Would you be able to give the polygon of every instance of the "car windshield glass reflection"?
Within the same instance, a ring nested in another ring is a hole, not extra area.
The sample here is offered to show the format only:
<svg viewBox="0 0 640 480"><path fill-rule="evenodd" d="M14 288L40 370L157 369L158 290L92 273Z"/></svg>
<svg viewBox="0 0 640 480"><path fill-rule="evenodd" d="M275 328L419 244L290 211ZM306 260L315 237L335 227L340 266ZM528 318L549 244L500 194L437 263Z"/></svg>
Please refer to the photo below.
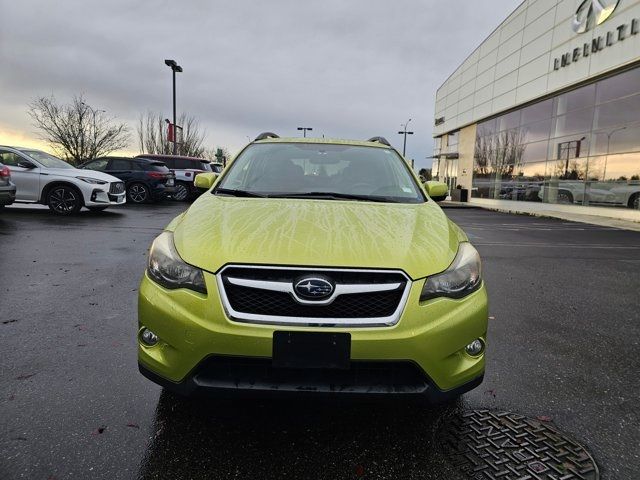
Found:
<svg viewBox="0 0 640 480"><path fill-rule="evenodd" d="M30 157L35 160L40 164L48 168L62 168L71 169L75 167L62 160L54 156L38 150L23 150L23 152Z"/></svg>
<svg viewBox="0 0 640 480"><path fill-rule="evenodd" d="M373 147L330 144L274 143L252 145L246 149L232 165L214 193L221 193L220 190L257 193L271 197L315 198L382 201L408 203L420 203L426 201L407 166L393 150Z"/></svg>

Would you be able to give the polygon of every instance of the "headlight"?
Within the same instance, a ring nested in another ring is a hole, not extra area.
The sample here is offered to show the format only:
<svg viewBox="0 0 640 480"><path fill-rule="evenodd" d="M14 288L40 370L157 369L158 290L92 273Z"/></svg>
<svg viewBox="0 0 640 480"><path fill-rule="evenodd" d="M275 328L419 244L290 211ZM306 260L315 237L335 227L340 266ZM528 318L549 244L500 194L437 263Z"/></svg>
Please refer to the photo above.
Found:
<svg viewBox="0 0 640 480"><path fill-rule="evenodd" d="M170 289L187 288L202 293L207 293L206 287L202 270L186 263L182 260L175 248L172 232L164 232L154 240L150 250L148 265L148 274L154 281L163 286Z"/></svg>
<svg viewBox="0 0 640 480"><path fill-rule="evenodd" d="M481 284L481 263L479 255L475 248L470 243L464 242L460 244L456 257L453 262L446 271L441 273L427 278L420 297L420 301L424 301L433 298L440 297L461 298L476 290Z"/></svg>
<svg viewBox="0 0 640 480"><path fill-rule="evenodd" d="M107 183L108 182L104 181L88 177L77 176L76 178L90 184L94 184L103 185Z"/></svg>

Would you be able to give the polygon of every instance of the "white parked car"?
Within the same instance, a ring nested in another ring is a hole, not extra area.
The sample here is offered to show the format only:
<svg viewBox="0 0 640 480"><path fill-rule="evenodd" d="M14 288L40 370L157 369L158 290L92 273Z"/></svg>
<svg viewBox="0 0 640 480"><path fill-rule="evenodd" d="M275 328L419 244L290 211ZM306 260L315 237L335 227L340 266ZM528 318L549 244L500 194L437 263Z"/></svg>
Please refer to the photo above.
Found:
<svg viewBox="0 0 640 480"><path fill-rule="evenodd" d="M81 170L54 156L42 151L26 148L0 146L0 161L10 169L12 179L17 188L15 202L20 203L40 203L48 206L55 213L65 215L76 213L84 206L90 210L99 211L113 205L121 205L125 203L125 183L115 177L102 172Z"/></svg>
<svg viewBox="0 0 640 480"><path fill-rule="evenodd" d="M554 185L547 184L539 189L538 195L541 200L545 198L545 190L548 190L548 196L557 198L555 203L574 204L582 204L586 194L590 205L615 206L626 207L634 209L640 209L640 182L636 180L627 181L609 182L590 181L585 185L584 181L560 180Z"/></svg>

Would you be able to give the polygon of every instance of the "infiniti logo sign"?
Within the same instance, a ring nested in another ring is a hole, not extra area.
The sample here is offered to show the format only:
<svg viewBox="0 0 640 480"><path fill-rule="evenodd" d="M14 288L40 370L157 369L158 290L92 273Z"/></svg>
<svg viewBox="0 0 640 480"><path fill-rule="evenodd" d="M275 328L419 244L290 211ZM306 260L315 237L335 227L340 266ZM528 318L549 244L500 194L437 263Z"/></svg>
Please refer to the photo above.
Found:
<svg viewBox="0 0 640 480"><path fill-rule="evenodd" d="M582 0L573 18L572 25L573 30L577 33L583 33L589 30L592 26L601 24L609 18L619 3L619 0Z"/></svg>
<svg viewBox="0 0 640 480"><path fill-rule="evenodd" d="M297 281L294 285L294 290L297 295L303 298L318 300L324 299L330 296L334 291L334 287L331 282L322 278L314 277L306 277Z"/></svg>

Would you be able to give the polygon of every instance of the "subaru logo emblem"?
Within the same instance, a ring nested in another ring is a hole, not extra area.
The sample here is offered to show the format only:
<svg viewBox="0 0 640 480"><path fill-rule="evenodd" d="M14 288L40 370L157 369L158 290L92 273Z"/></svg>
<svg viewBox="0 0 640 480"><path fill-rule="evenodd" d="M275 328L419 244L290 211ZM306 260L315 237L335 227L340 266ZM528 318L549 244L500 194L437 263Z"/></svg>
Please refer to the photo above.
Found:
<svg viewBox="0 0 640 480"><path fill-rule="evenodd" d="M294 283L294 291L300 298L309 299L320 300L328 298L334 292L334 287L332 283L324 278L314 277L305 277L300 279Z"/></svg>
<svg viewBox="0 0 640 480"><path fill-rule="evenodd" d="M619 4L619 0L581 0L572 22L572 28L577 33L583 33L589 30L592 26L601 24L608 19Z"/></svg>

